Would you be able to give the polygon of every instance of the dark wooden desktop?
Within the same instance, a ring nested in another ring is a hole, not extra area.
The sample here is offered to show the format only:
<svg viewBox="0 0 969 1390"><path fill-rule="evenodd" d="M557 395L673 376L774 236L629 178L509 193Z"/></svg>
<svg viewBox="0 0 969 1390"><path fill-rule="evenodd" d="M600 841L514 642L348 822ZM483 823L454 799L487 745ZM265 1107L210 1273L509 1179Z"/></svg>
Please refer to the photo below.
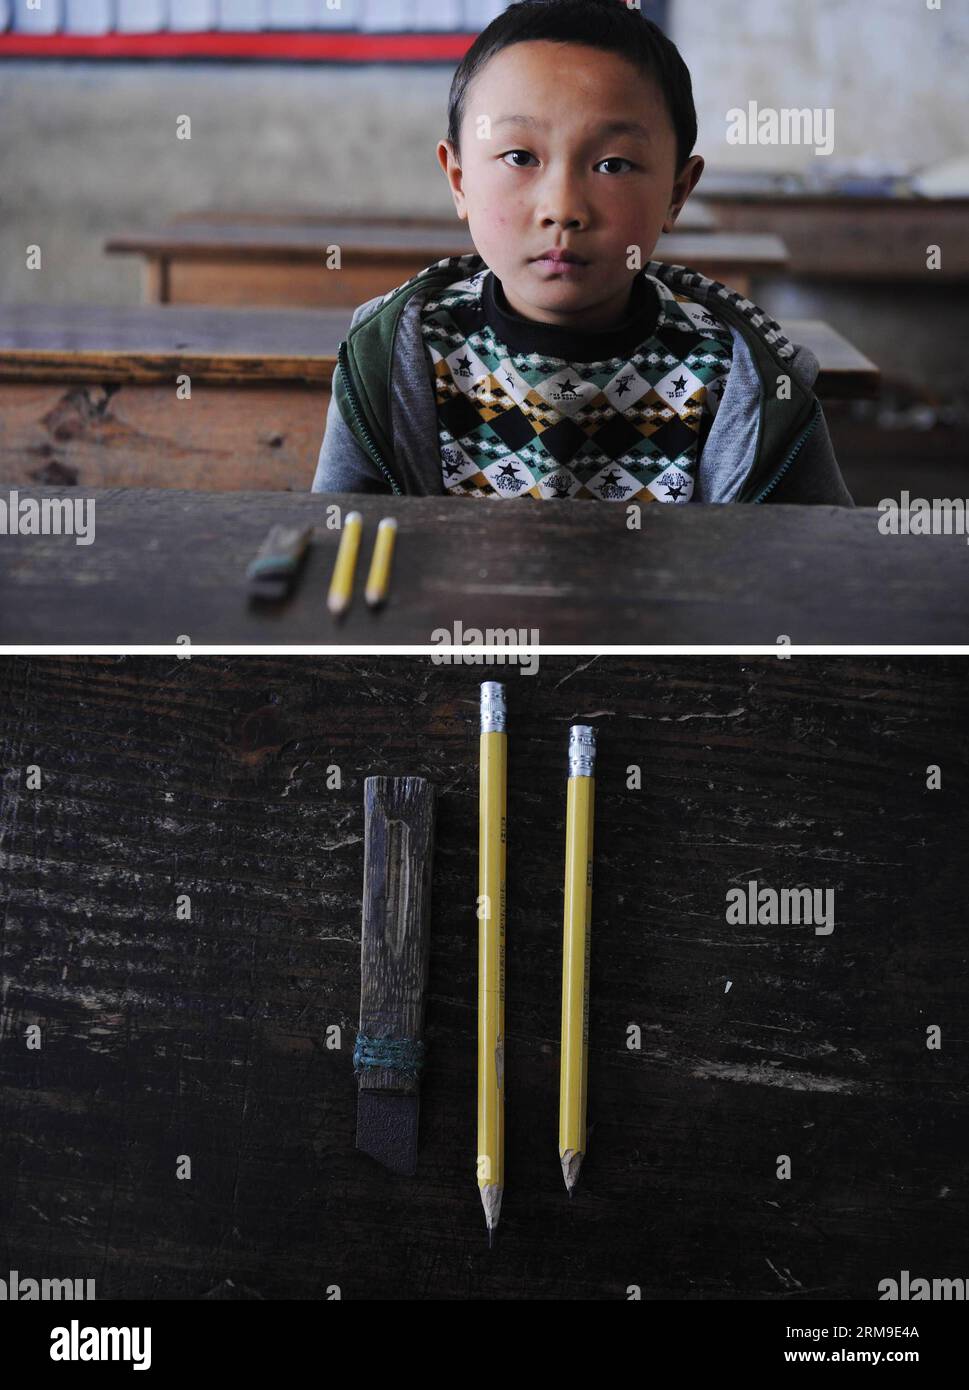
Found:
<svg viewBox="0 0 969 1390"><path fill-rule="evenodd" d="M73 535L10 535L0 538L0 643L173 644L181 637L197 644L286 644L441 645L441 632L468 631L518 632L522 643L561 645L736 644L954 644L969 641L969 569L964 535L882 535L877 510L811 506L645 506L640 529L628 529L626 506L578 501L509 504L484 499L276 493L211 493L142 489L25 488L17 498L94 499L95 541L78 545ZM274 522L315 527L310 553L294 595L279 606L255 608L246 601L245 569ZM363 513L364 529L354 602L342 622L327 613L326 597L340 532L327 526L329 506ZM364 605L363 588L378 522L386 514L399 520L389 602L376 612Z"/></svg>
<svg viewBox="0 0 969 1390"><path fill-rule="evenodd" d="M967 1215L964 860L967 703L964 664L947 659L608 659L545 657L536 676L508 673L507 1184L496 1248L488 1251L475 1176L475 1095L478 686L495 668L438 668L425 658L0 659L3 879L0 1196L5 1275L95 1279L97 1299L324 1299L335 1284L345 1300L400 1299L659 1299L876 1300L882 1278L963 1274ZM351 1059L359 1009L364 777L420 773L438 787L425 1067L418 1175L399 1179L354 1149L356 1092ZM589 1150L574 1199L565 1196L557 1149L566 741L571 720L598 726L590 1012ZM727 924L725 892L753 881L834 891L834 928ZM926 790L926 766L941 763L943 790ZM926 1049L928 1025L941 1027L942 1049ZM27 765L41 768L41 788L26 789ZM191 1158L191 1180L175 1178L180 1155ZM41 1050L26 1048L29 1026L41 1027ZM191 918L175 915L178 895L189 895ZM343 1046L324 1046L334 1024Z"/></svg>

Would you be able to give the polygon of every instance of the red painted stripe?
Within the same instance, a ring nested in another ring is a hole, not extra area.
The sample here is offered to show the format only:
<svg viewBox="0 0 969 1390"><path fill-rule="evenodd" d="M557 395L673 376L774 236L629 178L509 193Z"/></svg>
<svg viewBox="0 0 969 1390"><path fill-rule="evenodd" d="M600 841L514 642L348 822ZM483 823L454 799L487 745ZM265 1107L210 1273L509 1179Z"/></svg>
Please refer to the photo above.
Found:
<svg viewBox="0 0 969 1390"><path fill-rule="evenodd" d="M305 60L355 62L460 61L477 35L469 33L427 34L377 34L264 31L252 33L225 33L221 32L83 35L63 34L39 35L16 33L0 34L0 57L205 58L238 58L256 60Z"/></svg>

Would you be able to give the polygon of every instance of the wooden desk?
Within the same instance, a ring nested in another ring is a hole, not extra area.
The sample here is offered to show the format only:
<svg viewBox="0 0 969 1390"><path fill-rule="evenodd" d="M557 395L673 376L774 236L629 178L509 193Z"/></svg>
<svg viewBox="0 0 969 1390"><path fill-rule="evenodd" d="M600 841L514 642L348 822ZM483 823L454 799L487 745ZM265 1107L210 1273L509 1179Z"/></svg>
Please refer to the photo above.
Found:
<svg viewBox="0 0 969 1390"><path fill-rule="evenodd" d="M533 678L413 658L19 658L0 661L0 740L11 762L4 836L4 1127L0 1158L5 1274L94 1278L102 1319L111 1299L251 1299L317 1301L336 1283L344 1300L625 1300L635 1284L645 1300L684 1299L693 1326L697 1299L783 1301L793 1322L820 1298L873 1303L886 1276L954 1276L965 1267L965 1069L959 1035L965 973L966 663L952 659L546 658ZM351 1059L359 1011L364 777L418 772L438 787L425 1067L417 1177L398 1180L354 1148L356 1091ZM509 682L506 1190L497 1249L488 1252L474 1172L478 682L496 676ZM590 987L589 1152L570 1205L556 1151L565 741L569 721L590 717L599 730ZM748 883L834 889L834 928L726 925L725 892ZM946 791L925 792L924 769L942 748ZM20 789L27 762L43 766L43 791ZM926 1054L925 1024L939 1021L943 1050ZM173 1180L179 1153L192 1155L192 1183ZM191 894L192 920L175 919L175 894ZM776 1181L777 1153L791 1155L792 1181ZM643 790L628 789L629 764L643 768ZM41 1051L23 1046L32 1024L42 1027ZM339 1050L323 1043L330 1025L343 1031ZM159 1367L173 1341L156 1337Z"/></svg>
<svg viewBox="0 0 969 1390"><path fill-rule="evenodd" d="M219 223L256 222L274 224L369 224L388 227L422 227L448 231L460 225L456 216L429 216L388 214L332 213L317 209L280 206L272 210L228 209L224 207L197 209L177 214L170 220L174 223ZM705 232L718 230L718 219L710 204L696 197L691 197L679 216L676 226L680 232Z"/></svg>
<svg viewBox="0 0 969 1390"><path fill-rule="evenodd" d="M691 198L681 212L676 223L676 230L680 233L707 233L719 231L720 226L718 217L711 205L697 198Z"/></svg>
<svg viewBox="0 0 969 1390"><path fill-rule="evenodd" d="M94 498L95 543L79 546L72 536L0 536L0 642L23 644L83 643L172 644L183 634L195 644L376 644L444 645L434 632L462 630L515 629L543 645L773 644L784 634L797 644L969 644L969 568L964 536L882 536L876 510L779 506L645 507L640 530L628 530L624 507L573 501L515 506L475 499L156 491L157 490L21 489L21 496ZM393 514L399 525L391 601L375 614L362 603L362 573L349 617L340 625L329 618L324 602L340 533L325 528L328 503L361 510L365 523L361 571L367 565L379 517ZM245 601L243 571L274 521L318 528L299 589L288 603L273 611L255 611Z"/></svg>
<svg viewBox="0 0 969 1390"><path fill-rule="evenodd" d="M309 489L322 438L337 347L350 322L347 311L218 310L186 306L175 308L23 305L0 307L0 480L10 483L37 482L221 489ZM177 398L177 380L186 374L191 380L191 399Z"/></svg>
<svg viewBox="0 0 969 1390"><path fill-rule="evenodd" d="M790 255L788 273L799 277L835 280L937 284L965 282L969 277L969 199L935 199L762 194L751 193L713 194L721 226L737 233L756 231L781 237ZM942 268L927 270L927 248L933 244L942 247Z"/></svg>
<svg viewBox="0 0 969 1390"><path fill-rule="evenodd" d="M820 320L786 320L782 327L791 341L810 348L820 363L820 372L815 387L816 394L823 400L846 400L878 397L881 377L880 369L832 326Z"/></svg>
<svg viewBox="0 0 969 1390"><path fill-rule="evenodd" d="M306 221L291 223L257 220L229 223L184 220L153 232L141 232L115 236L104 245L109 253L139 254L145 261L144 300L149 303L323 307L354 306L399 285L432 262L474 250L463 222L446 227ZM783 269L787 262L785 246L777 237L749 233L676 233L661 238L654 255L660 260L688 265L749 295L752 274ZM327 248L340 247L340 268L326 268Z"/></svg>
<svg viewBox="0 0 969 1390"><path fill-rule="evenodd" d="M205 488L209 490L261 489L306 491L311 485L323 432L338 344L350 324L347 310L217 310L195 306L119 308L0 306L0 482ZM825 397L872 395L877 389L878 369L825 324L805 321L786 325L791 336L810 345L823 362L819 391ZM182 374L191 377L191 399L178 400L176 383Z"/></svg>

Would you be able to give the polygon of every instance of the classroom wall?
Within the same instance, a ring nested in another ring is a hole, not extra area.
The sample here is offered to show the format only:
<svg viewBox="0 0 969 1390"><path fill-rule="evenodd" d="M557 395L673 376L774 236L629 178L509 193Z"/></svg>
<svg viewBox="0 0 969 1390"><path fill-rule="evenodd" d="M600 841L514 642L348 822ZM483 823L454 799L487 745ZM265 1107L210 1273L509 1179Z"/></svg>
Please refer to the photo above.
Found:
<svg viewBox="0 0 969 1390"><path fill-rule="evenodd" d="M388 65L356 68L231 64L21 63L0 68L0 301L129 303L140 296L136 259L103 255L102 244L113 232L154 226L183 210L219 205L237 208L321 204L350 211L396 210L446 214L454 208L433 149L445 130L450 71L435 67L411 69ZM24 247L33 242L42 246L43 269L27 271ZM177 117L191 116L191 140L176 138Z"/></svg>
<svg viewBox="0 0 969 1390"><path fill-rule="evenodd" d="M42 6L29 7L29 0L0 0L0 33L10 21L14 31L33 33L63 32L77 34L223 31L233 33L272 30L357 30L367 32L395 32L413 28L422 32L478 30L505 7L506 0L45 0Z"/></svg>
<svg viewBox="0 0 969 1390"><path fill-rule="evenodd" d="M927 163L966 154L969 123L969 7L964 0L938 0L941 9L929 9L930 0L721 0L672 0L672 34L693 74L702 148L727 164L768 169L808 170L818 157L806 146L729 146L724 142L725 112L755 99L761 108L834 108L836 143L832 159L914 170Z"/></svg>

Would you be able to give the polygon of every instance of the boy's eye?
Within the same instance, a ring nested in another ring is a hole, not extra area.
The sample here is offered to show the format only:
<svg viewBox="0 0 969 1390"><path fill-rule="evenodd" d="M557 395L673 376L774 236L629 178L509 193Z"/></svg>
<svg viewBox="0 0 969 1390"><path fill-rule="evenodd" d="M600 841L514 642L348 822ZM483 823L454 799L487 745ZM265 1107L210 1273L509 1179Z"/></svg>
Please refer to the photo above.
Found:
<svg viewBox="0 0 969 1390"><path fill-rule="evenodd" d="M505 152L502 158L510 167L523 168L528 167L527 161L536 159L531 153L522 149ZM597 167L609 164L613 167L605 171L610 174L617 174L625 171L614 166L622 165L630 168L634 167L631 161L623 157L613 156L599 161Z"/></svg>
<svg viewBox="0 0 969 1390"><path fill-rule="evenodd" d="M506 162L518 156L523 156L526 160L534 158L528 151L518 149L508 152L502 157ZM521 163L516 163L511 166L521 168L527 166Z"/></svg>

